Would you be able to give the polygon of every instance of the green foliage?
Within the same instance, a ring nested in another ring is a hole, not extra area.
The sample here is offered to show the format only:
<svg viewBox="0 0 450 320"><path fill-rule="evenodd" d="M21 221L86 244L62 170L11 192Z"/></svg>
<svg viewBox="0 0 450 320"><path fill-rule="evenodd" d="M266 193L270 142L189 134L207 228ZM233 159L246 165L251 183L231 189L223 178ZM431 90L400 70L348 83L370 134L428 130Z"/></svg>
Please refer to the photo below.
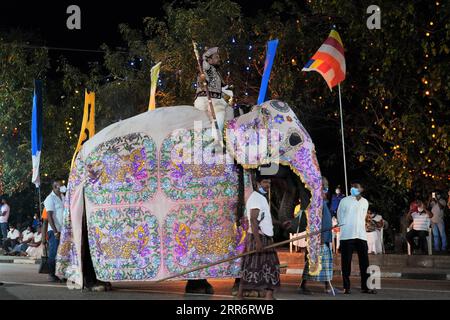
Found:
<svg viewBox="0 0 450 320"><path fill-rule="evenodd" d="M265 42L276 37L280 40L269 88L271 97L288 101L315 141L322 171L332 182L343 184L337 88L330 92L321 76L316 73L305 73L300 70L326 38L333 24L337 26L346 50L347 75L342 87L347 155L350 178L363 178L368 184L368 198L384 216L402 214L412 189L424 192L448 185L450 147L448 143L450 66L448 62L450 30L448 5L421 0L400 5L398 1L388 0L381 4L381 30L366 29L366 8L373 3L367 0L356 2L340 0L304 1L281 0L273 2L270 10L252 12L250 16L244 16L238 3L227 0L196 1L186 0L166 5L163 18L145 17L140 31L123 24L117 27L124 41L124 48L111 48L105 45L104 65L92 65L86 75L62 59L57 62L59 78L45 79L49 63L46 50L27 50L4 43L11 42L22 43L27 40L15 35L1 41L0 107L3 115L0 119L1 145L4 152L0 154L3 187L6 193L25 188L30 178L31 158L29 151L29 125L31 110L32 80L38 76L46 81L44 147L42 172L62 177L66 176L73 151L81 122L84 87L96 91L96 126L98 131L112 123L146 111L149 97L150 68L162 60L161 77L162 83L157 94L157 107L193 103L195 90L193 85L198 74L191 40L196 41L201 48L219 46L223 62L222 73L227 83L233 85L236 103L255 104L264 66ZM19 130L18 136L12 136L11 129L17 126ZM129 65L137 59L143 59L136 66Z"/></svg>

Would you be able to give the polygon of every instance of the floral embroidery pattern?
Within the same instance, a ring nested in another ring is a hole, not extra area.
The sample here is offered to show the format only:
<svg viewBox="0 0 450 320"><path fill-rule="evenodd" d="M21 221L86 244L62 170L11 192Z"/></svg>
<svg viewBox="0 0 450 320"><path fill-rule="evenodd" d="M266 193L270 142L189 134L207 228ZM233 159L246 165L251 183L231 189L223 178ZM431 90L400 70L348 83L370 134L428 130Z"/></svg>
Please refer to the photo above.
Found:
<svg viewBox="0 0 450 320"><path fill-rule="evenodd" d="M321 189L322 184L320 171L315 152L315 148L309 135L295 114L285 102L273 100L262 104L249 113L237 118L233 119L227 123L227 148L233 157L246 168L250 168L276 161L291 168L312 194L311 205L306 211L308 223L308 232L318 231L321 227L322 208ZM316 273L320 268L320 235L308 239L308 258L311 266L310 273ZM249 154L248 150L251 145L258 145L258 153ZM284 122L284 116L278 113L283 112L288 121ZM263 136L252 132L264 132ZM276 130L279 135L272 135ZM266 149L259 147L268 145Z"/></svg>
<svg viewBox="0 0 450 320"><path fill-rule="evenodd" d="M90 153L85 163L87 172L85 191L88 199L93 203L98 205L105 204L117 204L121 203L132 204L150 199L157 189L157 170L156 147L152 139L140 133L135 133L126 136L115 138L99 145L94 151Z"/></svg>
<svg viewBox="0 0 450 320"><path fill-rule="evenodd" d="M243 252L245 245L246 231L247 225L243 224L238 228L234 222L236 203L227 201L222 203L215 202L204 202L200 204L185 204L172 210L166 217L164 228L164 263L170 273L175 274L190 268L203 265L239 254ZM238 275L240 270L240 260L235 260L228 263L221 264L185 275L184 278L223 277L233 277Z"/></svg>
<svg viewBox="0 0 450 320"><path fill-rule="evenodd" d="M163 141L160 153L160 175L161 187L167 197L173 200L191 200L212 199L220 197L233 197L237 196L237 192L238 178L236 168L232 162L219 156L215 157L210 151L213 145L209 129L205 129L199 133L194 133L194 130L180 130L172 134ZM203 144L200 146L194 146L194 134L203 134Z"/></svg>
<svg viewBox="0 0 450 320"><path fill-rule="evenodd" d="M284 117L281 115L279 114L275 116L274 121L279 124L280 124L284 122Z"/></svg>
<svg viewBox="0 0 450 320"><path fill-rule="evenodd" d="M123 209L104 209L96 211L89 215L88 220L88 233L90 250L94 266L98 279L105 281L122 280L132 280L151 279L155 277L159 270L161 260L160 241L158 223L156 217L149 212L137 207L132 207Z"/></svg>

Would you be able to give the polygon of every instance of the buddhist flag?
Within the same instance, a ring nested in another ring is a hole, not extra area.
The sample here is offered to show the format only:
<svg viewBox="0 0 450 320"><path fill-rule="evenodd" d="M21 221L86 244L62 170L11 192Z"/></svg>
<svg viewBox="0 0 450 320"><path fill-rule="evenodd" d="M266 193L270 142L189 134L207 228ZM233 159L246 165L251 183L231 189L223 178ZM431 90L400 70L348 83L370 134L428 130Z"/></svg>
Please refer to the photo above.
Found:
<svg viewBox="0 0 450 320"><path fill-rule="evenodd" d="M346 67L342 40L336 30L332 30L326 40L314 55L308 62L302 70L303 71L316 71L322 75L329 86L330 90L345 79Z"/></svg>
<svg viewBox="0 0 450 320"><path fill-rule="evenodd" d="M81 148L84 143L95 135L95 92L89 92L85 89L85 97L84 110L82 124L78 142L72 161L71 166L72 169L77 154Z"/></svg>
<svg viewBox="0 0 450 320"><path fill-rule="evenodd" d="M42 85L42 81L38 80L34 80L34 87L35 85L34 91L32 113L31 138L32 160L32 184L33 182L38 189L40 185L40 175L39 171L43 137L42 129L43 127L43 113Z"/></svg>
<svg viewBox="0 0 450 320"><path fill-rule="evenodd" d="M157 83L159 75L161 63L160 61L159 63L152 67L151 72L151 81L150 98L148 110L154 110L156 106L155 98L156 92Z"/></svg>
<svg viewBox="0 0 450 320"><path fill-rule="evenodd" d="M258 105L263 103L266 99L266 95L269 82L270 78L271 71L273 64L279 40L277 39L268 42L267 45L266 59L265 62L263 75L257 102Z"/></svg>

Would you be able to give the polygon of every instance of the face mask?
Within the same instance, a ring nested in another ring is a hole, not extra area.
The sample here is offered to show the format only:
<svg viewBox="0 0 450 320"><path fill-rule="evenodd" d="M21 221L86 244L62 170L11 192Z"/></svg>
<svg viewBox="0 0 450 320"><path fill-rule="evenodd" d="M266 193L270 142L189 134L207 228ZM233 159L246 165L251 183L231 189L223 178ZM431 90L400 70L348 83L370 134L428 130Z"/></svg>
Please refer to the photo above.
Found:
<svg viewBox="0 0 450 320"><path fill-rule="evenodd" d="M60 192L62 193L66 193L67 190L66 185L65 187L64 185L60 187Z"/></svg>
<svg viewBox="0 0 450 320"><path fill-rule="evenodd" d="M324 188L323 191L326 193L328 193L329 189L328 188Z"/></svg>
<svg viewBox="0 0 450 320"><path fill-rule="evenodd" d="M258 189L261 194L267 194L267 193L260 185L259 189Z"/></svg>
<svg viewBox="0 0 450 320"><path fill-rule="evenodd" d="M351 190L351 195L356 197L357 196L361 194L361 193L358 188L356 188L352 187Z"/></svg>
<svg viewBox="0 0 450 320"><path fill-rule="evenodd" d="M335 192L338 196L341 192L340 189L336 189Z"/></svg>

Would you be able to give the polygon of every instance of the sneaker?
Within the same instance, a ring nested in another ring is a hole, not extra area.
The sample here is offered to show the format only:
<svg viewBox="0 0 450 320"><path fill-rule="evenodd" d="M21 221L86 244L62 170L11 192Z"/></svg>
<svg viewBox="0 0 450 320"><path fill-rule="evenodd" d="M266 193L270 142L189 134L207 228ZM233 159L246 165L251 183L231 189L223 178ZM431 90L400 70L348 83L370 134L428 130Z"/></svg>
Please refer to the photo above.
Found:
<svg viewBox="0 0 450 320"><path fill-rule="evenodd" d="M349 289L344 289L344 294L351 294L351 290Z"/></svg>

